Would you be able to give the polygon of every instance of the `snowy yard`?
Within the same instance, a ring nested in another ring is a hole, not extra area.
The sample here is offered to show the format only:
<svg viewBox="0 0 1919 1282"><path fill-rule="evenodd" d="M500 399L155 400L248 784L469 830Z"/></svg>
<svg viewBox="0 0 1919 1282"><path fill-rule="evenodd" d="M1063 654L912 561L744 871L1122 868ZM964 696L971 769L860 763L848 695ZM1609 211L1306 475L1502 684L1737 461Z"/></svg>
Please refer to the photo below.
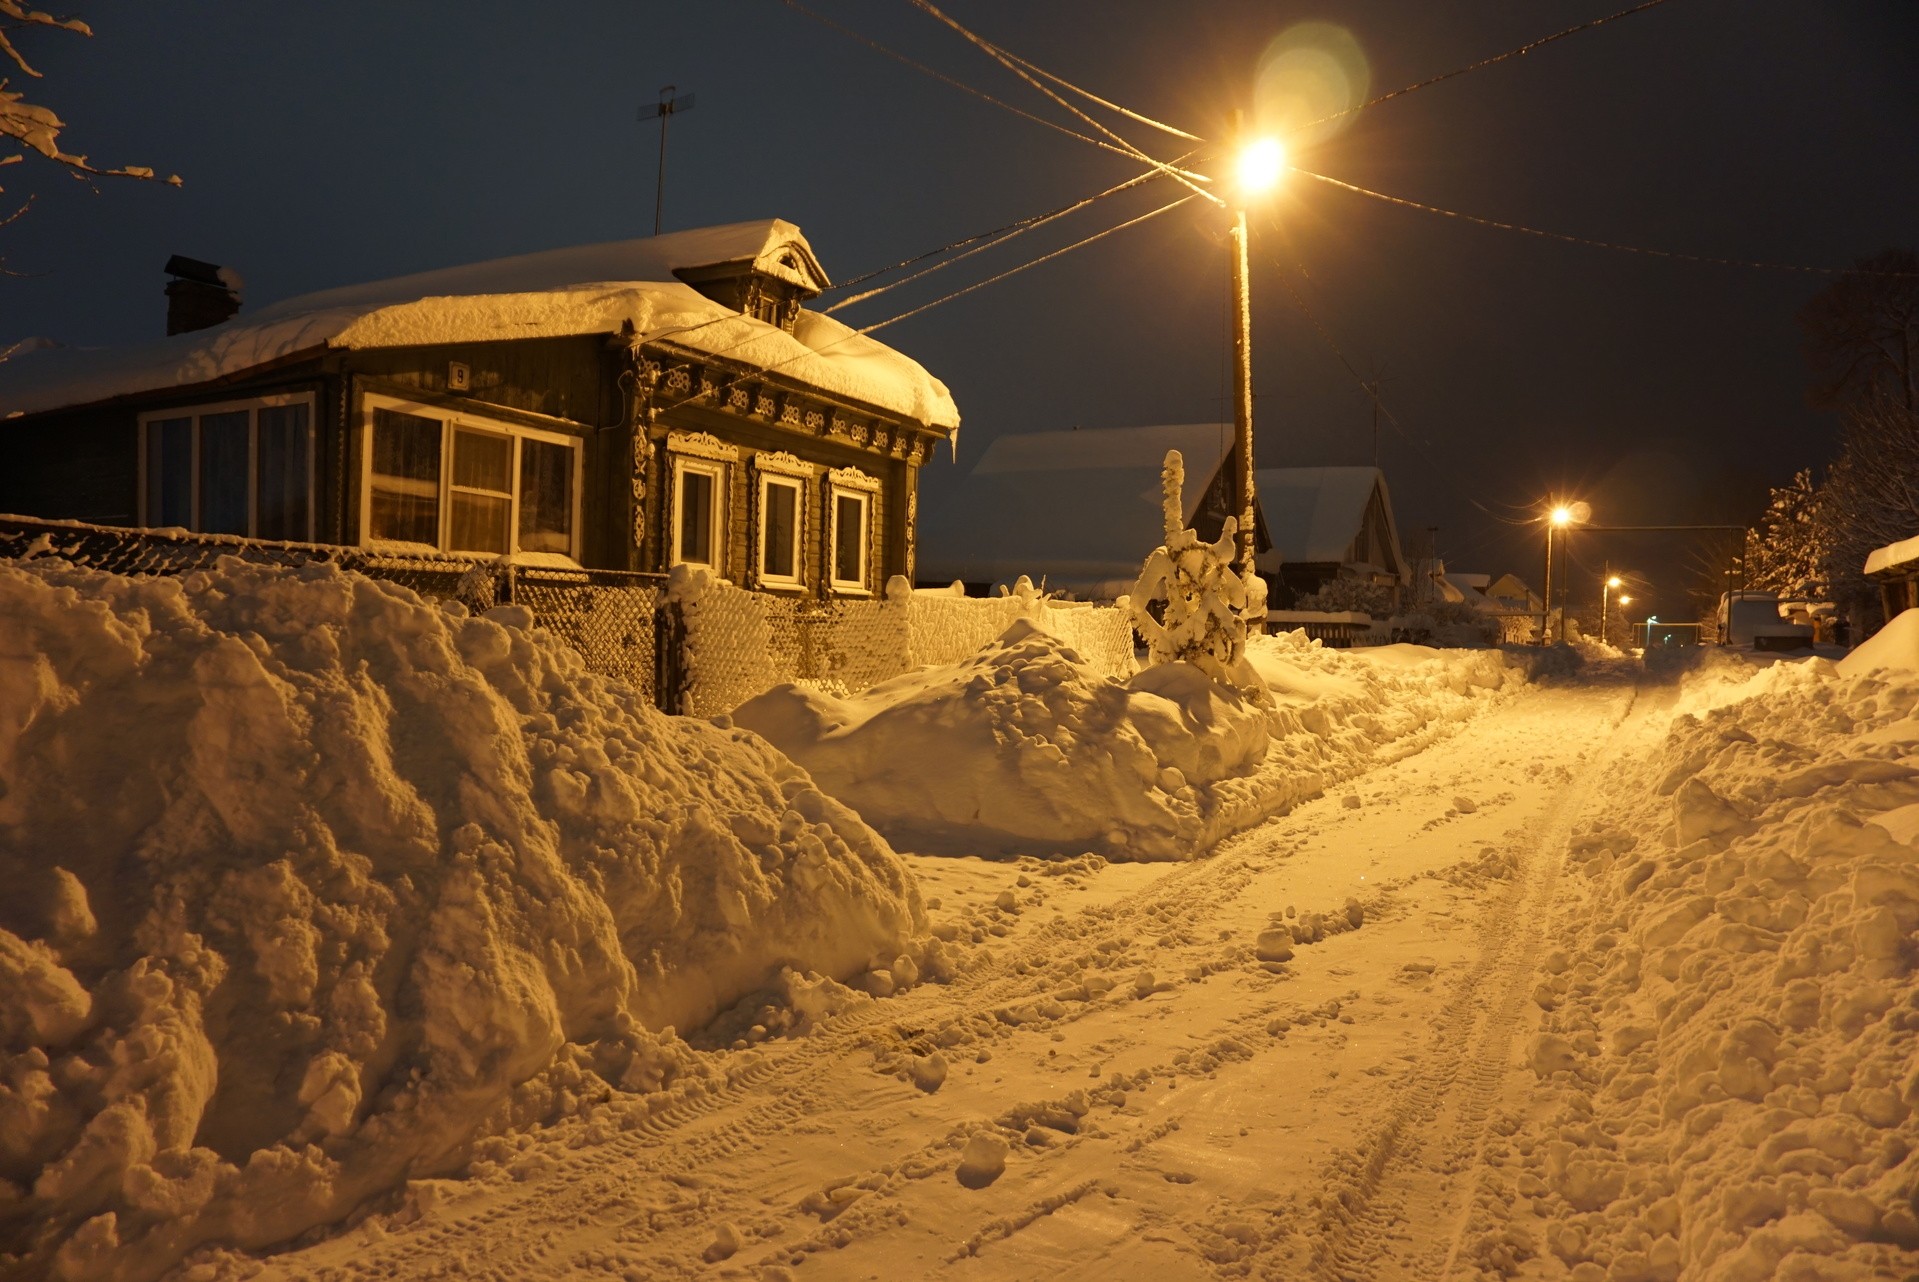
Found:
<svg viewBox="0 0 1919 1282"><path fill-rule="evenodd" d="M0 826L10 878L46 894L0 917L0 1230L28 1277L148 1278L187 1253L179 1278L1267 1278L1882 1279L1919 1270L1915 929L1919 924L1919 628L1911 615L1845 664L1718 662L1665 682L1618 661L1531 683L1490 653L1340 653L1274 640L1250 655L1273 697L1255 755L1242 709L1184 689L1099 686L1031 633L862 701L792 696L776 727L811 779L742 729L661 718L514 627L454 616L328 569L302 585L240 568L207 580L108 590L85 571L6 572L10 609L33 624L0 653ZM1084 850L983 858L951 844L969 821L1008 851L1043 820L1095 816ZM50 770L83 771L96 789L90 809L48 801ZM1019 823L954 802L994 771ZM842 806L889 763L869 821ZM1141 836L1214 846L1200 859L1168 859Z"/></svg>

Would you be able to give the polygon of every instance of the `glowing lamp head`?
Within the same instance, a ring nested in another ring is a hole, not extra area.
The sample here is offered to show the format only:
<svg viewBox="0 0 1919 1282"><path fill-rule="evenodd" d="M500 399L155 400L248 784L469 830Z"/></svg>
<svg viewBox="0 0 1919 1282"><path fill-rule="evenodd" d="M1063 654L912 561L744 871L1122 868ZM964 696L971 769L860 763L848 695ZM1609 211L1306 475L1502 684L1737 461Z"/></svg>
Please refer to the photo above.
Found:
<svg viewBox="0 0 1919 1282"><path fill-rule="evenodd" d="M1609 588L1617 589L1623 585L1623 580L1618 576L1613 576L1607 579L1606 584ZM1622 601L1626 599L1622 597Z"/></svg>
<svg viewBox="0 0 1919 1282"><path fill-rule="evenodd" d="M1564 505L1557 505L1550 511L1550 521L1556 527L1565 527L1571 524L1575 518L1571 507Z"/></svg>
<svg viewBox="0 0 1919 1282"><path fill-rule="evenodd" d="M1622 595L1617 598L1618 603L1621 607L1631 604L1632 598L1627 595Z"/></svg>
<svg viewBox="0 0 1919 1282"><path fill-rule="evenodd" d="M1236 165L1236 174L1239 190L1245 194L1259 194L1270 190L1278 183L1286 167L1285 150L1276 139L1262 138L1247 143L1240 151Z"/></svg>

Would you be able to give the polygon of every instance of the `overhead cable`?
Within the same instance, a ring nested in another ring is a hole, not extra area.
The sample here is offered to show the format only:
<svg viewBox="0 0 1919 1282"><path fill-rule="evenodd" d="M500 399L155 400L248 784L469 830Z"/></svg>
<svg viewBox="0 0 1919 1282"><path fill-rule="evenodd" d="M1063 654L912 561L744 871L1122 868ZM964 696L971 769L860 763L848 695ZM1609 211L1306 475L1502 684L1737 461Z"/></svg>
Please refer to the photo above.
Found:
<svg viewBox="0 0 1919 1282"><path fill-rule="evenodd" d="M1663 4L1667 0L1643 0L1643 2L1613 14L1584 22L1505 52L1412 84L1311 122L1306 128L1329 122L1407 95L1414 92L1529 53L1543 46L1642 12Z"/></svg>
<svg viewBox="0 0 1919 1282"><path fill-rule="evenodd" d="M1105 141L1023 109L914 59L794 0L778 0L781 4L806 17L844 35L932 78L1030 121L1086 143L1129 158L1138 158L1135 149Z"/></svg>
<svg viewBox="0 0 1919 1282"><path fill-rule="evenodd" d="M974 247L917 272L844 299L822 310L828 315L902 285L910 283L1092 204L1163 176L1158 170L1151 170L1101 192L1039 215L1032 216L989 232L978 234L853 279L839 288L846 287L950 251L970 245Z"/></svg>
<svg viewBox="0 0 1919 1282"><path fill-rule="evenodd" d="M1474 215L1372 190L1355 184L1295 167L1292 172L1328 185L1383 202L1478 225L1591 248L1708 265L1827 276L1880 276L1913 277L1919 273L1875 271L1867 268L1815 266L1705 255L1625 244L1537 228L1522 224Z"/></svg>
<svg viewBox="0 0 1919 1282"><path fill-rule="evenodd" d="M915 6L947 26L1082 121L1107 137L1137 159L1153 165L1215 205L1224 206L1225 202L1218 196L1197 185L1192 179L1201 176L1188 174L1154 158L1050 89L1011 55L951 18L929 0L908 0Z"/></svg>
<svg viewBox="0 0 1919 1282"><path fill-rule="evenodd" d="M1177 127L1141 114L1097 95L1035 65L1023 58L1001 49L1002 53L1031 72L1057 85L1137 122L1186 140L1200 142L1205 140L1196 135Z"/></svg>

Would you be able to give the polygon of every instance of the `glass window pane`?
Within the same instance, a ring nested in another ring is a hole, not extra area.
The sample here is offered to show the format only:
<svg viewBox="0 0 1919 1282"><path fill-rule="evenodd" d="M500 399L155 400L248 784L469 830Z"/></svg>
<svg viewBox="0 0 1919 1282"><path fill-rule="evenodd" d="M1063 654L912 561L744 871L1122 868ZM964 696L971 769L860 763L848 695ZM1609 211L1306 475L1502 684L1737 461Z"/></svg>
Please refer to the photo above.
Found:
<svg viewBox="0 0 1919 1282"><path fill-rule="evenodd" d="M250 414L244 410L201 416L199 423L199 530L205 533L249 534L249 494L251 487L249 450Z"/></svg>
<svg viewBox="0 0 1919 1282"><path fill-rule="evenodd" d="M369 535L373 540L409 542L437 546L439 541L439 485L442 424L436 420L385 410L376 410L372 446L372 487L369 517Z"/></svg>
<svg viewBox="0 0 1919 1282"><path fill-rule="evenodd" d="M859 497L839 494L836 498L834 568L835 581L851 583L864 583L865 501Z"/></svg>
<svg viewBox="0 0 1919 1282"><path fill-rule="evenodd" d="M454 440L453 483L457 486L487 490L497 493L510 493L513 441L508 437L456 429Z"/></svg>
<svg viewBox="0 0 1919 1282"><path fill-rule="evenodd" d="M764 486L762 510L762 573L768 577L795 578L797 517L799 488L789 483L768 480Z"/></svg>
<svg viewBox="0 0 1919 1282"><path fill-rule="evenodd" d="M257 411L257 471L256 534L264 539L305 540L311 537L309 521L309 472L311 455L308 405L303 404L263 407Z"/></svg>
<svg viewBox="0 0 1919 1282"><path fill-rule="evenodd" d="M709 565L713 563L712 539L713 479L709 473L681 470L680 475L680 490L678 507L680 536L680 560Z"/></svg>
<svg viewBox="0 0 1919 1282"><path fill-rule="evenodd" d="M178 418L147 423L147 497L145 519L150 527L185 527L191 525L192 445L192 419Z"/></svg>
<svg viewBox="0 0 1919 1282"><path fill-rule="evenodd" d="M523 438L521 445L519 546L522 551L570 554L572 550L572 509L574 448L568 445Z"/></svg>
<svg viewBox="0 0 1919 1282"><path fill-rule="evenodd" d="M511 511L511 498L502 496L480 495L456 490L450 497L451 528L449 538L449 550L500 555L510 551L508 540Z"/></svg>

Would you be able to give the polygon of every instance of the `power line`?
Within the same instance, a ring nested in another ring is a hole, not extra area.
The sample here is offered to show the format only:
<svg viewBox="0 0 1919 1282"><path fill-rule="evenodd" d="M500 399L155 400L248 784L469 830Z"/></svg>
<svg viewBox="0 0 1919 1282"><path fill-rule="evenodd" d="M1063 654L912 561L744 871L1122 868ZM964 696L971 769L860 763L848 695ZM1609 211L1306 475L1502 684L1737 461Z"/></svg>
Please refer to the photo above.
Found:
<svg viewBox="0 0 1919 1282"><path fill-rule="evenodd" d="M1120 146L1137 159L1153 165L1215 205L1223 206L1225 202L1219 197L1197 185L1192 178L1210 181L1202 176L1188 174L1156 159L1069 102L1042 83L1009 53L974 33L942 11L929 0L907 1L950 28L1060 106Z"/></svg>
<svg viewBox="0 0 1919 1282"><path fill-rule="evenodd" d="M914 59L794 0L777 0L782 4L800 14L934 79L1030 121L1096 147L1133 159L1141 158L1135 149L1129 146L1118 146L1023 109Z"/></svg>
<svg viewBox="0 0 1919 1282"><path fill-rule="evenodd" d="M1478 225L1591 248L1707 265L1828 276L1874 275L1911 278L1919 273L1874 271L1855 267L1841 268L1792 264L1706 255L1638 246L1536 228L1528 225L1474 215L1372 190L1355 184L1295 167L1292 172L1328 185L1383 202Z"/></svg>
<svg viewBox="0 0 1919 1282"><path fill-rule="evenodd" d="M1002 53L1030 71L1070 91L1078 94L1097 104L1133 120L1186 140L1199 142L1206 140L1187 131L1136 112L1099 96L1002 49Z"/></svg>
<svg viewBox="0 0 1919 1282"><path fill-rule="evenodd" d="M837 288L843 288L979 241L987 241L951 258L915 273L842 300L823 310L823 314L830 314L936 272L1033 229L1102 200L1163 176L1158 170L1151 170L1101 192L1039 215L1029 217L990 232L975 235L856 278Z"/></svg>
<svg viewBox="0 0 1919 1282"><path fill-rule="evenodd" d="M1610 15L1585 22L1547 36L1536 39L1516 48L1376 97L1356 106L1347 108L1312 122L1303 128L1311 128L1404 96L1414 92L1524 55L1543 46L1648 10L1662 4L1666 0L1644 0L1644 2Z"/></svg>

